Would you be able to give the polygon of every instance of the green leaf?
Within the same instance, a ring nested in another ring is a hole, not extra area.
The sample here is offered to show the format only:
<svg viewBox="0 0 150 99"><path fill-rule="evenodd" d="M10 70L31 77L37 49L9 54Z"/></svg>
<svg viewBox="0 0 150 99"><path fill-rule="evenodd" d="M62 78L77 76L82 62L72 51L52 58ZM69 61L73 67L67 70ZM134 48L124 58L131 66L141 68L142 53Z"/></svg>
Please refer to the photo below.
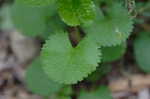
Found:
<svg viewBox="0 0 150 99"><path fill-rule="evenodd" d="M71 85L67 86L69 85L65 86L64 86L59 93L59 95L64 96L69 96L73 94L73 90Z"/></svg>
<svg viewBox="0 0 150 99"><path fill-rule="evenodd" d="M54 96L50 97L50 99L71 99L71 97L69 96Z"/></svg>
<svg viewBox="0 0 150 99"><path fill-rule="evenodd" d="M141 33L135 40L134 44L134 48L135 58L139 67L145 72L150 73L150 36L147 32L147 34L145 33Z"/></svg>
<svg viewBox="0 0 150 99"><path fill-rule="evenodd" d="M90 74L86 80L91 82L95 82L99 80L104 76L111 71L112 67L110 64L99 64L101 65L97 68L95 72L94 71L91 75Z"/></svg>
<svg viewBox="0 0 150 99"><path fill-rule="evenodd" d="M94 23L89 26L82 26L84 30L94 41L100 45L105 46L119 45L120 44L126 40L130 34L132 30L133 26L131 25L133 24L132 20L128 14L127 8L126 10L120 3L116 3L116 2L111 5L107 6L107 9L105 9L106 11L105 10L106 15L102 13L98 7L97 10L97 18L96 16Z"/></svg>
<svg viewBox="0 0 150 99"><path fill-rule="evenodd" d="M53 34L57 31L59 30L63 30L67 27L66 26L60 19L56 13L53 17L52 15L51 17L47 19L47 27L48 27L44 33L39 36L43 37L45 40L48 39L49 36Z"/></svg>
<svg viewBox="0 0 150 99"><path fill-rule="evenodd" d="M52 81L53 80L50 80L44 72L42 68L41 67L41 61L39 58L35 60L27 70L26 75L26 79L27 87L34 93L39 94L44 96L48 96L55 93L59 91L60 87L61 89L63 85L57 83Z"/></svg>
<svg viewBox="0 0 150 99"><path fill-rule="evenodd" d="M126 45L124 42L123 44L115 46L107 47L102 47L102 57L103 55L102 60L104 62L110 62L120 59L122 57L126 50Z"/></svg>
<svg viewBox="0 0 150 99"><path fill-rule="evenodd" d="M16 0L17 2L26 4L36 6L43 6L48 5L54 2L55 1L57 0Z"/></svg>
<svg viewBox="0 0 150 99"><path fill-rule="evenodd" d="M59 93L51 96L50 99L71 99L71 94L72 96L73 92L71 85L67 86L69 85L65 86L59 91Z"/></svg>
<svg viewBox="0 0 150 99"><path fill-rule="evenodd" d="M107 5L111 4L115 2L119 2L117 0L113 1L115 0L94 0L95 4L99 5L103 3L106 3Z"/></svg>
<svg viewBox="0 0 150 99"><path fill-rule="evenodd" d="M47 19L55 13L52 11L56 11L54 9L50 9L52 8L47 6L43 7L34 7L22 4L19 4L15 2L12 7L11 10L11 18L14 25L19 31L24 32L22 33L28 36L36 36L41 34L45 32L47 28L48 28L46 22L47 24ZM50 12L51 11L53 12Z"/></svg>
<svg viewBox="0 0 150 99"><path fill-rule="evenodd" d="M73 48L69 40L68 35L69 34L60 32L52 36L51 36L49 40L47 40L42 50L43 68L48 76L49 76L49 78L60 83L69 84L73 84L78 82L76 81L80 81L84 79L83 78L88 76L89 73L93 72L96 68L98 64L96 63L100 62L100 54L101 54L96 44L92 42L87 38L86 38L79 43L75 48Z"/></svg>
<svg viewBox="0 0 150 99"><path fill-rule="evenodd" d="M113 99L110 91L108 88L109 87L103 86L101 86L98 90L90 92L82 91L79 96L78 99Z"/></svg>
<svg viewBox="0 0 150 99"><path fill-rule="evenodd" d="M71 97L67 96L60 96L55 99L71 99Z"/></svg>
<svg viewBox="0 0 150 99"><path fill-rule="evenodd" d="M58 2L59 12L60 16L65 23L71 26L76 26L82 24L88 24L92 22L95 16L95 6L92 0L59 0Z"/></svg>

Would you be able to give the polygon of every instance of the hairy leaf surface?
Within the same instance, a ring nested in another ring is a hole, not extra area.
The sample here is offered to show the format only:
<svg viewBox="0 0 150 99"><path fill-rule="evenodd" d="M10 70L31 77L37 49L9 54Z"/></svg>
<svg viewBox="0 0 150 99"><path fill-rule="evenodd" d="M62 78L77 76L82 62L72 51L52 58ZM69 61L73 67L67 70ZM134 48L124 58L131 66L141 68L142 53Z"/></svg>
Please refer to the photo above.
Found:
<svg viewBox="0 0 150 99"><path fill-rule="evenodd" d="M128 10L121 6L123 5L117 3L113 3L113 5L109 6L106 10L106 15L102 13L103 12L99 10L101 9L97 9L97 18L96 16L94 23L89 26L83 26L84 31L96 42L100 45L105 46L117 45L120 44L126 40L130 34L131 30L132 32L132 25L133 23L129 15L128 14Z"/></svg>
<svg viewBox="0 0 150 99"><path fill-rule="evenodd" d="M80 81L84 79L83 78L88 76L88 74L92 72L96 69L98 61L99 63L100 61L100 52L95 43L90 42L90 40L89 39L85 39L81 41L77 47L73 48L69 40L68 35L67 33L56 33L55 35L51 36L49 40L47 40L42 50L43 68L48 76L53 80L58 82L68 84L73 84L78 82L76 81Z"/></svg>
<svg viewBox="0 0 150 99"><path fill-rule="evenodd" d="M59 8L59 12L60 16L65 23L71 26L75 26L85 23L91 23L93 20L95 16L95 8L94 4L92 0L59 0L58 3Z"/></svg>

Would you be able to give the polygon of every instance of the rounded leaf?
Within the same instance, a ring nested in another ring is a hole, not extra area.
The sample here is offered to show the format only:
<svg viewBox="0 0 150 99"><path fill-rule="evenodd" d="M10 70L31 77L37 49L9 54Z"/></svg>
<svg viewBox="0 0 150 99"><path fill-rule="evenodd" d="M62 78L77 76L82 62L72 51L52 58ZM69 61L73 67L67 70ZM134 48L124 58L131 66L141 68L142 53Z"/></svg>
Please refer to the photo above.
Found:
<svg viewBox="0 0 150 99"><path fill-rule="evenodd" d="M47 26L47 18L51 16L52 13L53 15L53 12L49 12L54 10L50 9L52 8L47 6L43 7L34 7L22 4L17 3L15 2L12 6L11 10L10 10L12 22L17 29L22 32L23 32L23 34L31 36L36 36L41 34L45 32L47 28L50 28L48 27Z"/></svg>
<svg viewBox="0 0 150 99"><path fill-rule="evenodd" d="M107 13L106 15L101 12L99 8L97 8L97 18L96 16L94 23L89 26L82 26L84 30L87 34L88 35L92 38L93 38L94 41L100 45L105 46L119 45L120 44L126 40L129 36L131 32L133 27L132 24L133 24L132 20L129 15L127 9L125 9L122 5L115 2L115 3L107 8L105 13Z"/></svg>
<svg viewBox="0 0 150 99"><path fill-rule="evenodd" d="M84 23L86 24L88 23L88 24L92 22L95 16L95 6L92 0L59 0L58 3L59 10L59 14L62 20L67 24L71 26L76 26L81 24L85 24Z"/></svg>
<svg viewBox="0 0 150 99"><path fill-rule="evenodd" d="M123 44L115 46L107 47L103 47L101 48L102 52L102 61L105 62L110 62L120 59L122 57L126 50L126 44L123 43Z"/></svg>
<svg viewBox="0 0 150 99"><path fill-rule="evenodd" d="M88 39L83 39L74 49L72 46L69 40L68 35L67 33L58 33L50 37L50 39L46 41L46 43L43 48L42 50L43 68L48 76L49 76L49 78L60 83L71 84L77 83L77 81L79 81L83 80L83 78L88 76L89 73L93 72L96 68L98 64L96 63L100 62L100 52L95 43L90 42L90 40Z"/></svg>
<svg viewBox="0 0 150 99"><path fill-rule="evenodd" d="M138 65L144 72L150 73L150 36L147 32L147 35L146 33L142 33L142 34L138 36L135 40L134 44L134 48L135 58Z"/></svg>
<svg viewBox="0 0 150 99"><path fill-rule="evenodd" d="M94 71L91 75L90 74L86 80L91 82L95 82L99 80L107 74L112 70L112 66L109 64L99 64L101 65L97 68L95 72Z"/></svg>
<svg viewBox="0 0 150 99"><path fill-rule="evenodd" d="M44 96L48 96L56 92L58 92L58 91L63 85L57 83L49 79L41 67L41 63L40 59L36 59L27 70L26 75L26 79L27 87L34 93L39 94Z"/></svg>

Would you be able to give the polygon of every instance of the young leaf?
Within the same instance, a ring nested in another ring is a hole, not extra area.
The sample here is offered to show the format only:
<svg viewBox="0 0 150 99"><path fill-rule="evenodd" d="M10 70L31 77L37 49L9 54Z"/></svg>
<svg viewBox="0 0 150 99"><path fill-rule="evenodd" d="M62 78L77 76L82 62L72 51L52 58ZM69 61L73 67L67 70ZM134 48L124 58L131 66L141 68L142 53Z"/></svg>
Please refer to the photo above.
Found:
<svg viewBox="0 0 150 99"><path fill-rule="evenodd" d="M105 86L101 86L98 90L90 92L82 91L79 96L78 99L113 99L111 95L111 93L109 89L107 89L109 88Z"/></svg>
<svg viewBox="0 0 150 99"><path fill-rule="evenodd" d="M96 16L94 23L89 26L83 26L84 31L92 38L93 38L94 41L100 45L105 46L119 45L120 44L126 40L130 34L130 31L131 33L133 26L132 27L133 22L128 14L127 8L126 10L120 3L116 3L116 2L111 5L109 5L104 13L106 14L103 14L97 7L97 18Z"/></svg>
<svg viewBox="0 0 150 99"><path fill-rule="evenodd" d="M109 47L102 47L102 61L105 62L111 62L117 60L122 57L126 50L126 44L123 43L123 44L115 46Z"/></svg>
<svg viewBox="0 0 150 99"><path fill-rule="evenodd" d="M150 36L147 32L147 35L146 33L142 33L142 34L138 36L135 40L134 44L134 48L135 58L139 67L145 72L150 73Z"/></svg>
<svg viewBox="0 0 150 99"><path fill-rule="evenodd" d="M83 78L88 76L89 73L93 72L96 68L98 64L96 63L100 62L100 52L96 44L92 42L87 38L86 38L79 43L75 48L73 48L69 40L68 35L67 33L56 33L55 35L51 36L49 40L47 40L42 50L43 68L48 76L49 76L49 78L60 83L69 84L73 84L78 82L76 81L80 81L84 79Z"/></svg>
<svg viewBox="0 0 150 99"><path fill-rule="evenodd" d="M15 27L20 31L24 33L26 35L32 36L36 36L41 34L45 32L47 28L48 28L46 24L47 18L54 14L54 13L49 11L52 11L50 10L55 11L51 9L52 8L47 6L43 7L34 7L22 4L19 4L15 2L12 7L11 10L11 16L12 22L13 22Z"/></svg>
<svg viewBox="0 0 150 99"><path fill-rule="evenodd" d="M92 0L59 0L58 2L59 12L60 16L65 23L71 26L75 26L85 23L91 23L93 20L95 16L95 6Z"/></svg>
<svg viewBox="0 0 150 99"><path fill-rule="evenodd" d="M33 92L37 94L43 95L44 96L48 96L55 93L55 92L59 92L58 91L63 85L57 83L50 80L44 72L42 68L41 67L41 63L40 59L36 59L27 70L26 75L26 79L27 87Z"/></svg>
<svg viewBox="0 0 150 99"><path fill-rule="evenodd" d="M27 4L29 5L40 6L48 5L54 2L55 1L57 0L16 0L17 2Z"/></svg>

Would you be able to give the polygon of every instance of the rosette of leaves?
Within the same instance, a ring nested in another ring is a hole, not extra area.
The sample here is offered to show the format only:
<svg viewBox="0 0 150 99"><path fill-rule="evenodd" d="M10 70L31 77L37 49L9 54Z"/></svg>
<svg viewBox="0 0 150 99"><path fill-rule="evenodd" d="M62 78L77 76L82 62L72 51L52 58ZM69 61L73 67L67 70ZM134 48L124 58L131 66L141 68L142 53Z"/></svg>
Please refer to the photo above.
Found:
<svg viewBox="0 0 150 99"><path fill-rule="evenodd" d="M124 44L109 47L103 47L101 48L102 52L102 58L103 56L102 61L105 62L110 62L120 59L122 57L126 50L126 43L122 43Z"/></svg>
<svg viewBox="0 0 150 99"><path fill-rule="evenodd" d="M93 23L93 24L87 26L85 25L82 26L83 30L92 38L93 38L93 42L94 41L100 45L105 46L119 45L120 44L126 40L130 34L132 30L132 25L133 23L131 18L129 14L128 13L127 9L120 4L121 3L115 2L111 4L107 5L107 1L106 3L106 7L101 8L101 9L97 7L97 15Z"/></svg>
<svg viewBox="0 0 150 99"><path fill-rule="evenodd" d="M82 91L77 99L113 99L110 91L108 88L109 87L103 86L101 86L97 89L99 90L92 91L90 92Z"/></svg>
<svg viewBox="0 0 150 99"><path fill-rule="evenodd" d="M150 34L143 32L145 33L142 33L139 35L138 36L135 40L134 45L134 52L136 61L139 67L145 72L150 73Z"/></svg>
<svg viewBox="0 0 150 99"><path fill-rule="evenodd" d="M98 65L98 61L99 63L101 58L100 56L101 54L97 46L97 44L93 43L90 39L86 38L85 38L82 40L80 42L76 47L72 47L72 46L68 37L68 34L66 33L59 32L54 35L51 36L44 46L42 50L42 58L43 68L49 78L57 82L67 84L73 84L78 82L79 81L84 80L82 79L88 76L88 74L89 74L95 70Z"/></svg>
<svg viewBox="0 0 150 99"><path fill-rule="evenodd" d="M50 95L55 93L59 91L63 86L63 85L57 83L51 80L50 80L41 67L42 67L40 58L37 58L37 59L33 61L33 62L28 68L26 74L26 82L27 86L29 89L30 90L34 93L39 94L43 96L50 96Z"/></svg>

